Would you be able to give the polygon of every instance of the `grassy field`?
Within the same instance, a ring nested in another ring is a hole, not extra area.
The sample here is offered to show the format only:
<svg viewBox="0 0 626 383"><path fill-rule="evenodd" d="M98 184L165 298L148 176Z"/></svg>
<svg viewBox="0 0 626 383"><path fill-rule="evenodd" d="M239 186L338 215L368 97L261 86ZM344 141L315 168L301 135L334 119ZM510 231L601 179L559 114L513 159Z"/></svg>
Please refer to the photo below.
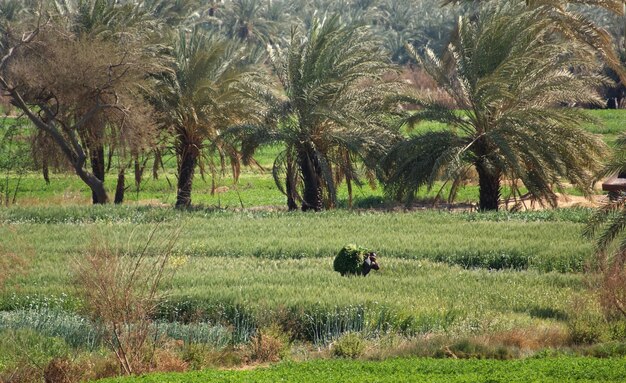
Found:
<svg viewBox="0 0 626 383"><path fill-rule="evenodd" d="M589 131L596 134L600 134L606 142L610 145L614 144L615 139L621 134L626 131L626 111L622 110L595 110L587 112L593 117L596 118L599 122L590 124L585 128Z"/></svg>
<svg viewBox="0 0 626 383"><path fill-rule="evenodd" d="M409 382L452 383L489 382L493 383L538 382L546 383L587 382L623 382L626 375L626 364L624 359L601 359L560 358L556 359L531 359L510 362L478 360L459 361L455 360L395 359L382 362L359 362L342 360L334 361L318 361L303 363L286 363L270 368L262 368L246 371L206 371L182 374L156 374L142 377L101 380L102 383L199 382L253 382L257 383L270 382L381 382Z"/></svg>
<svg viewBox="0 0 626 383"><path fill-rule="evenodd" d="M89 191L72 174L53 174L50 186L35 172L1 174L0 180L12 188L20 178L16 206L0 209L0 276L8 278L0 295L0 381L18 366L45 366L57 359L93 366L109 358L97 325L84 318L84 304L72 284L75 263L100 243L115 251L135 253L146 245L151 231L156 230L156 239L147 248L150 260L166 251L164 239L177 237L168 271L174 273L163 288L164 297L153 317L155 338L176 341L173 352L185 368L244 365L255 360L254 339L279 326L277 339L288 339L289 361L328 356L345 335L356 334L367 344L364 358L385 359L391 355L448 357L447 350L472 350L467 357L505 359L547 353L612 356L626 355L626 323L606 321L595 299L593 268L593 245L580 234L592 211L584 208L513 213L422 211L405 212L393 208L380 189L365 187L356 191L356 208L380 208L330 211L314 214L284 211L285 198L278 192L268 172L247 167L236 187L227 173L216 180L221 192L210 195L211 180L196 179L193 198L198 207L189 211L174 210L175 188L174 159L170 157L158 180L146 177L139 192L127 191L125 206L90 206ZM148 381L313 381L447 381L555 381L617 381L625 375L623 360L564 357L557 359L526 359L513 362L394 359L376 363L339 360L280 364L272 368L249 371L208 371L194 375L173 375L139 378ZM377 251L382 269L365 277L344 278L332 270L333 256L351 242ZM605 123L588 127L611 143L622 130L623 111L591 111ZM265 148L256 158L268 170L279 148ZM458 201L476 202L478 187L469 185L461 191ZM207 348L209 353L202 363L192 364L194 347ZM340 206L347 205L347 189L339 188ZM424 125L418 129L440 129L437 125ZM13 257L23 260L21 264L11 264ZM115 174L108 177L110 188Z"/></svg>
<svg viewBox="0 0 626 383"><path fill-rule="evenodd" d="M13 208L0 211L0 246L5 252L35 254L29 273L14 280L12 287L0 299L0 308L12 310L52 304L71 311L80 308L70 284L71 262L86 252L94 241L106 239L110 247L125 250L143 246L150 231L158 225L158 237L179 236L173 253L182 261L168 289L168 301L163 306L160 317L173 321L199 311L209 321L236 324L245 319L252 330L280 314L306 324L301 337L322 342L347 330L378 332L382 328L399 331L407 335L430 333L467 334L509 330L517 327L562 326L576 297L589 297L581 271L590 258L592 247L579 236L589 210L571 210L510 214L445 213L439 212L389 213L336 211L317 214L271 212L236 212L212 211L178 212L165 208L101 207L68 208ZM338 249L350 242L377 250L383 269L367 278L343 278L332 270L332 260ZM148 249L155 255L163 250L158 243Z"/></svg>

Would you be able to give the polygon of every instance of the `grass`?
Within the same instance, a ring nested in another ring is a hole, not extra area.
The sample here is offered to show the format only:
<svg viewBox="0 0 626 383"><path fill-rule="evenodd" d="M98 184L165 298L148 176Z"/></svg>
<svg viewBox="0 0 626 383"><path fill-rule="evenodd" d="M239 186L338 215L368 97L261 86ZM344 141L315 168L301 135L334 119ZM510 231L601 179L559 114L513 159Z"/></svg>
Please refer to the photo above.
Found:
<svg viewBox="0 0 626 383"><path fill-rule="evenodd" d="M546 383L581 382L622 382L626 373L626 364L623 359L561 358L552 359L530 359L514 361L409 359L393 359L380 362L369 362L340 360L299 363L283 363L273 367L242 371L227 371L211 370L180 374L157 374L139 377L110 379L99 381L103 383L198 382L253 382L257 383L282 381L287 382L419 382L465 383L474 382L541 382Z"/></svg>
<svg viewBox="0 0 626 383"><path fill-rule="evenodd" d="M626 111L622 110L591 110L587 112L593 117L597 119L601 123L589 124L585 128L589 131L596 134L600 134L606 142L610 145L614 144L616 137L626 131L626 125L624 124Z"/></svg>
<svg viewBox="0 0 626 383"><path fill-rule="evenodd" d="M218 258L205 262L192 262L176 276L169 300L186 312L199 310L215 318L215 309L226 303L247 313L259 324L266 318L286 316L307 326L298 336L321 344L348 330L376 334L394 330L408 336L430 333L466 334L508 330L519 327L532 327L544 322L554 322L567 315L569 302L584 287L580 278L571 275L463 270L430 263L390 259L385 262L383 271L367 278L343 278L331 270L331 260L290 260L284 261ZM176 312L168 306L167 313Z"/></svg>
<svg viewBox="0 0 626 383"><path fill-rule="evenodd" d="M167 238L181 229L175 251L177 272L167 290L169 299L164 303L158 317L171 321L195 318L235 327L241 339L247 339L256 327L272 321L296 323L301 338L322 344L346 331L355 330L374 334L393 330L408 335L431 333L466 334L505 330L519 327L562 326L569 313L571 301L578 296L589 297L581 271L592 251L591 245L580 238L581 221L590 212L586 210L493 214L429 212L395 213L334 211L317 214L274 212L242 212L202 210L182 212L164 208L102 206L62 208L13 208L0 211L0 248L15 253L35 253L28 275L16 277L0 300L0 308L6 310L27 309L43 304L72 311L81 310L71 286L70 273L72 260L87 251L93 238L105 238L109 246L123 250L141 247L152 229L159 223L157 238ZM332 260L337 251L349 242L376 249L383 269L365 278L343 278L332 270ZM157 241L147 250L155 254L162 250Z"/></svg>
<svg viewBox="0 0 626 383"><path fill-rule="evenodd" d="M538 219L540 213L491 215L493 220L487 220L477 213L460 214L441 212L398 213L333 211L316 214L277 212L240 212L201 210L190 213L177 212L167 208L110 207L56 209L7 209L0 211L0 222L6 222L0 229L0 242L6 246L17 246L16 251L25 251L21 247L31 248L38 254L45 254L48 259L86 252L89 237L99 232L113 243L126 244L132 236L132 243L141 244L156 221L164 221L160 228L167 232L182 227L177 248L178 254L194 257L242 257L249 256L273 259L292 259L322 257L333 257L340 248L349 243L355 243L375 249L384 257L393 258L441 260L456 264L455 257L465 255L487 256L498 252L504 256L527 258L526 266L544 271L580 271L592 250L591 245L581 238L582 224L569 221L530 221L523 218ZM460 259L460 265L473 266ZM572 220L579 216L570 212ZM507 221L493 222L507 217Z"/></svg>

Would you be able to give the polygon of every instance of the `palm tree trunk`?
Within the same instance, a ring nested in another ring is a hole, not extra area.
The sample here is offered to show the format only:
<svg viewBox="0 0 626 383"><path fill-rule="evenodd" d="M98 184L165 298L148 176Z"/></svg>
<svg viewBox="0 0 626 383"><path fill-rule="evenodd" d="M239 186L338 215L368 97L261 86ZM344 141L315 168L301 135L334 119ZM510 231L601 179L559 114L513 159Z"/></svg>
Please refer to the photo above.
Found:
<svg viewBox="0 0 626 383"><path fill-rule="evenodd" d="M298 206L296 202L296 193L295 170L291 164L288 165L286 180L286 188L288 211L294 211L298 209Z"/></svg>
<svg viewBox="0 0 626 383"><path fill-rule="evenodd" d="M298 166L294 159L292 153L293 153L290 149L287 153L286 164L286 174L285 185L287 197L287 203L289 211L295 211L298 209L297 200L297 170Z"/></svg>
<svg viewBox="0 0 626 383"><path fill-rule="evenodd" d="M186 149L182 151L178 174L178 181L176 207L179 208L185 208L191 206L191 199L192 185L197 159L197 151L190 145L186 145Z"/></svg>
<svg viewBox="0 0 626 383"><path fill-rule="evenodd" d="M125 189L125 167L121 167L118 173L118 176L115 195L114 198L114 203L117 204L122 204L124 199Z"/></svg>
<svg viewBox="0 0 626 383"><path fill-rule="evenodd" d="M299 152L299 164L303 177L304 189L302 205L302 210L307 211L312 210L317 211L321 211L323 207L322 192L319 180L319 166L316 166L317 162L314 151L304 149Z"/></svg>
<svg viewBox="0 0 626 383"><path fill-rule="evenodd" d="M479 210L481 211L498 210L500 195L500 173L491 171L483 163L479 163L475 165L479 176Z"/></svg>
<svg viewBox="0 0 626 383"><path fill-rule="evenodd" d="M348 206L351 210L353 207L353 198L352 183L351 178L350 176L346 176L346 180L348 191Z"/></svg>
<svg viewBox="0 0 626 383"><path fill-rule="evenodd" d="M90 150L90 159L92 170L93 176L94 176L103 183L105 179L105 162L104 147L102 144L98 144ZM92 198L93 204L97 204L101 203L96 191L92 191Z"/></svg>
<svg viewBox="0 0 626 383"><path fill-rule="evenodd" d="M42 160L42 169L43 177L47 185L51 184L50 183L49 172L49 165L47 156L44 153L44 157Z"/></svg>

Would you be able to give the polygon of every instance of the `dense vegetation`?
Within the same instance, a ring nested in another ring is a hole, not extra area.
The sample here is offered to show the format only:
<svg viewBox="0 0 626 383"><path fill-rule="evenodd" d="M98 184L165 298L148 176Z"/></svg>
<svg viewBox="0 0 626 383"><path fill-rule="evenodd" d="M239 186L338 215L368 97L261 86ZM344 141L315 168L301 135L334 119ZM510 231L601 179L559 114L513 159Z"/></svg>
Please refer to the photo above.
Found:
<svg viewBox="0 0 626 383"><path fill-rule="evenodd" d="M303 381L420 381L617 381L625 375L622 358L626 355L626 197L616 192L603 207L554 208L571 198L589 207L602 200L598 180L626 172L625 112L583 108L620 107L626 97L624 0L391 1L187 0L0 0L0 100L4 114L0 131L0 382L72 383L122 375L208 369L193 375L155 375L144 380ZM363 253L356 254L348 270L332 271L339 250L353 247L378 253L377 273L362 273ZM251 366L268 363L278 365L251 371L220 371L215 368Z"/></svg>
<svg viewBox="0 0 626 383"><path fill-rule="evenodd" d="M475 360L470 361L397 359L379 363L344 361L319 361L296 364L288 363L267 369L259 369L252 371L210 371L186 374L158 374L148 377L104 380L101 382L118 382L122 383L141 382L198 382L202 381L221 382L273 382L278 381L317 382L321 380L328 382L361 382L365 381L388 382L447 382L454 383L482 381L505 382L527 382L531 381L552 382L621 382L626 372L623 361L619 359L597 360L574 358L556 358L554 359L533 359L511 363Z"/></svg>
<svg viewBox="0 0 626 383"><path fill-rule="evenodd" d="M279 190L270 176L273 163L281 150L279 146L268 146L257 151L255 158L257 162L263 169L256 166L242 166L239 172L237 185L233 175L229 172L216 174L216 178L197 179L194 185L194 201L198 206L233 209L242 207L247 208L258 206L285 206L287 199ZM41 206L52 205L85 204L91 199L91 193L80 180L71 175L51 169L48 177L51 182L47 184L29 157L30 149L23 143L30 135L29 129L21 129L16 136L21 144L13 149L0 152L0 157L5 159L7 166L0 162L3 183L8 182L11 200L15 193L17 205L27 206L32 205ZM162 158L164 169L159 169L159 178L143 177L138 184L133 185L128 188L125 201L129 204L156 204L173 205L176 200L176 157L163 153ZM596 121L585 124L585 130L600 135L608 145L613 145L618 136L623 130L622 122L626 115L622 110L592 110L586 112ZM385 195L382 186L372 190L367 184L353 189L353 208L369 208L388 207L394 204L392 199ZM477 204L479 199L478 185L471 183L460 185L456 193L456 202ZM431 191L424 189L417 193L416 199L432 200L442 187L442 194L447 194L451 188L439 181ZM410 134L414 135L443 130L443 124L422 122L413 129ZM345 182L337 187L337 207L347 207L349 203L349 195L347 187ZM19 169L9 167L19 165L14 162L16 149L20 150L22 161ZM572 187L566 187L566 194L580 196L582 192ZM503 189L503 197L509 197L510 190L506 185ZM116 177L116 170L112 169L107 173L107 177ZM8 133L10 124L5 124L0 130ZM114 185L109 185L106 189L111 193L115 192ZM146 169L150 169L154 163L150 159L146 164Z"/></svg>
<svg viewBox="0 0 626 383"><path fill-rule="evenodd" d="M592 247L579 236L592 211L588 209L489 214L432 212L398 213L336 211L306 215L282 212L236 212L208 210L173 212L168 208L104 207L12 208L1 211L0 244L7 254L29 254L26 274L18 274L8 281L9 288L0 301L5 312L0 321L8 339L28 339L33 344L25 353L66 359L75 352L91 354L103 346L99 326L84 317L84 303L73 286L71 269L55 267L60 264L73 265L93 247L89 243L105 237L111 251L143 248L153 227L158 224L158 237L179 236L170 263L176 275L164 286L166 294L153 315L156 330L168 338L186 341L179 353L199 366L225 365L256 356L254 349L235 350L269 331L268 339L284 339L281 344L308 342L319 345L335 343L347 332L357 332L371 351L416 354L400 345L413 339L427 343L419 347L425 356L447 356L440 352L466 338L474 355L493 357L504 351L507 359L551 345L577 348L590 343L619 342L624 335L620 322L606 322L587 288L583 268L591 262ZM336 251L350 241L366 245L381 254L381 271L366 277L341 278L331 267ZM167 250L158 243L148 247L148 256L155 257ZM605 346L607 355L622 355L619 346ZM7 353L6 366L13 366L19 360ZM49 339L55 343L42 349L41 339ZM390 336L388 351L381 345ZM201 347L194 355L190 348Z"/></svg>

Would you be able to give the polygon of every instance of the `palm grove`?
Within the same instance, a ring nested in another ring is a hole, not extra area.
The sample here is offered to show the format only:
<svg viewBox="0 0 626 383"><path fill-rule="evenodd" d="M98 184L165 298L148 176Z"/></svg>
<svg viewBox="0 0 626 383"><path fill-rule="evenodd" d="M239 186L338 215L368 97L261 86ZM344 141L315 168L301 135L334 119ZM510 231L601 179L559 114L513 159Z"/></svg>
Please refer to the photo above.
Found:
<svg viewBox="0 0 626 383"><path fill-rule="evenodd" d="M603 105L598 90L613 86L606 70L619 80L626 78L612 35L592 20L597 8L618 14L623 13L623 1L588 2L596 7L587 13L562 1L453 2L449 5L425 1L325 1L315 2L244 0L224 1L163 1L67 0L50 2L7 0L1 2L2 51L0 85L7 100L34 126L33 151L45 176L52 160L76 174L91 189L94 204L111 201L104 181L108 172L116 171L115 203L123 202L129 168L139 185L147 163L153 163L152 176L157 178L162 156L171 153L177 157L177 207L191 206L194 174L213 176L229 165L236 180L242 165L253 165L256 149L270 145L280 147L272 171L278 189L285 194L289 209L320 210L337 206L337 185L346 183L351 203L354 186L381 183L390 197L411 201L418 190L449 182L452 196L463 180L475 174L479 185L479 210L498 210L503 184L519 195L523 189L540 202L555 206L555 193L571 183L588 195L607 147L580 127L589 117L571 105ZM403 81L402 72L416 64L428 73L446 96L446 102ZM423 119L444 122L443 131L410 134L411 127Z"/></svg>

